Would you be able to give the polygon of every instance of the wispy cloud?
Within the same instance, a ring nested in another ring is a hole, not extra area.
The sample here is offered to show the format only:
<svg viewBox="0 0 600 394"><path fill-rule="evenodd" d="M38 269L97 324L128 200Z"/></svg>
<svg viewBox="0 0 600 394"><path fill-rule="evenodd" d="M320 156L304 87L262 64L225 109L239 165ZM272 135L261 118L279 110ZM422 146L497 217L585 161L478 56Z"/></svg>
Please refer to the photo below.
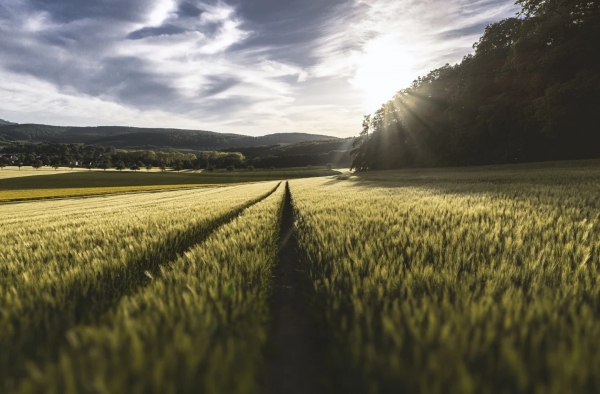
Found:
<svg viewBox="0 0 600 394"><path fill-rule="evenodd" d="M340 76L347 77L350 84L363 92L363 102L369 110L373 110L400 89L408 86L416 77L448 62L455 63L466 54L488 24L514 14L516 9L512 2L485 0L474 1L462 0L360 0L349 6L342 6L343 10L331 19L313 51L319 62L311 69L311 74L321 77Z"/></svg>
<svg viewBox="0 0 600 394"><path fill-rule="evenodd" d="M384 101L419 75L446 62L455 62L465 55L488 23L515 13L513 2L484 0L332 0L325 2L248 0L235 4L220 0L134 0L82 2L78 0L4 0L0 6L0 89L0 117L26 122L83 125L115 124L194 128L259 135L271 132L297 131L332 134L342 136L355 134L360 126L361 115Z"/></svg>

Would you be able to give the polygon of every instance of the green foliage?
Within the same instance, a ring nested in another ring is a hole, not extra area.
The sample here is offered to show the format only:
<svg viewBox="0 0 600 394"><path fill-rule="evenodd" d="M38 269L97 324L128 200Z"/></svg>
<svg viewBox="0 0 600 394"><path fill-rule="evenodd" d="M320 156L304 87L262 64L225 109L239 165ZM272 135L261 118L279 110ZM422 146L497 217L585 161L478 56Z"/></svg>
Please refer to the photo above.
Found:
<svg viewBox="0 0 600 394"><path fill-rule="evenodd" d="M99 168L103 169L105 171L110 168L112 167L112 163L110 159L106 159L100 164ZM122 171L122 168L121 169Z"/></svg>
<svg viewBox="0 0 600 394"><path fill-rule="evenodd" d="M335 139L315 141L308 141L285 145L264 146L240 147L225 149L222 151L240 151L247 159L247 161L257 168L269 168L270 166L285 167L297 167L309 165L325 165L330 162L341 167L347 167L351 164L350 148L354 139L348 138L346 139Z"/></svg>
<svg viewBox="0 0 600 394"><path fill-rule="evenodd" d="M600 8L597 2L574 0L521 0L522 12L519 18L511 18L489 25L475 47L475 54L466 57L456 66L446 65L417 80L409 87L400 91L363 124L363 131L354 146L352 167L360 171L399 168L511 163L549 160L597 158L600 154L597 148L600 113L597 108L600 85Z"/></svg>

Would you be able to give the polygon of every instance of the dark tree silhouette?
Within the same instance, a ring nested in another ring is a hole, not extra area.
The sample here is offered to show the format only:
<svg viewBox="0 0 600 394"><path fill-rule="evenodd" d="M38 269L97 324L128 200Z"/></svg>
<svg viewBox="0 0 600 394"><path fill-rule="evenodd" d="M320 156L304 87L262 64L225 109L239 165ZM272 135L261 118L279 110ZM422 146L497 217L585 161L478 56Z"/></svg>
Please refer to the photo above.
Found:
<svg viewBox="0 0 600 394"><path fill-rule="evenodd" d="M398 168L495 164L550 160L600 158L600 113L598 107L600 92L600 3L580 0L518 0L522 10L518 18L511 18L489 25L480 39L474 46L475 53L465 57L459 65L446 65L413 82L411 86L400 91L373 115L365 117L362 131L354 143L352 168L358 171Z"/></svg>
<svg viewBox="0 0 600 394"><path fill-rule="evenodd" d="M32 167L36 169L37 170L43 166L43 162L41 160L37 160L33 162Z"/></svg>
<svg viewBox="0 0 600 394"><path fill-rule="evenodd" d="M184 169L184 166L182 162L178 162L173 166L173 170L178 171L180 171Z"/></svg>
<svg viewBox="0 0 600 394"><path fill-rule="evenodd" d="M112 163L111 163L110 159L106 159L101 163L100 168L103 169L105 171L110 168L112 167Z"/></svg>

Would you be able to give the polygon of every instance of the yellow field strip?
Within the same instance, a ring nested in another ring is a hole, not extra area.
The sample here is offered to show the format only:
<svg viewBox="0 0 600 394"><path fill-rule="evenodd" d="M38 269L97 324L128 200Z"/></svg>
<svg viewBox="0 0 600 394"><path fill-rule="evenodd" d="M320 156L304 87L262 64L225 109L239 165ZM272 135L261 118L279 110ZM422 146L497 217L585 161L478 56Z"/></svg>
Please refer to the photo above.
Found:
<svg viewBox="0 0 600 394"><path fill-rule="evenodd" d="M6 202L69 197L91 196L100 195L125 193L132 192L176 190L190 188L201 188L223 186L219 184L184 184L182 185L160 185L105 187L75 188L40 189L12 190L0 191L0 202ZM232 184L228 184L230 187Z"/></svg>

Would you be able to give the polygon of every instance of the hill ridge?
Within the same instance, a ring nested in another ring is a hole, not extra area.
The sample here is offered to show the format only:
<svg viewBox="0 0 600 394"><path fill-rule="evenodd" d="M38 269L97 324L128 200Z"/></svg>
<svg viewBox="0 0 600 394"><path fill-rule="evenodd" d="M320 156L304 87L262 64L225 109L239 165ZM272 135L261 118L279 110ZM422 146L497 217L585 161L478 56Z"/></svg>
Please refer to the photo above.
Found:
<svg viewBox="0 0 600 394"><path fill-rule="evenodd" d="M38 124L0 124L0 137L6 140L13 141L41 142L46 141L66 143L76 143L95 144L120 148L131 148L148 146L199 149L218 149L234 147L241 147L271 145L283 145L311 141L336 140L336 137L309 133L274 133L256 137L231 133L219 133L215 131L168 128L149 128L126 126L90 126L86 127L72 126L57 126Z"/></svg>

